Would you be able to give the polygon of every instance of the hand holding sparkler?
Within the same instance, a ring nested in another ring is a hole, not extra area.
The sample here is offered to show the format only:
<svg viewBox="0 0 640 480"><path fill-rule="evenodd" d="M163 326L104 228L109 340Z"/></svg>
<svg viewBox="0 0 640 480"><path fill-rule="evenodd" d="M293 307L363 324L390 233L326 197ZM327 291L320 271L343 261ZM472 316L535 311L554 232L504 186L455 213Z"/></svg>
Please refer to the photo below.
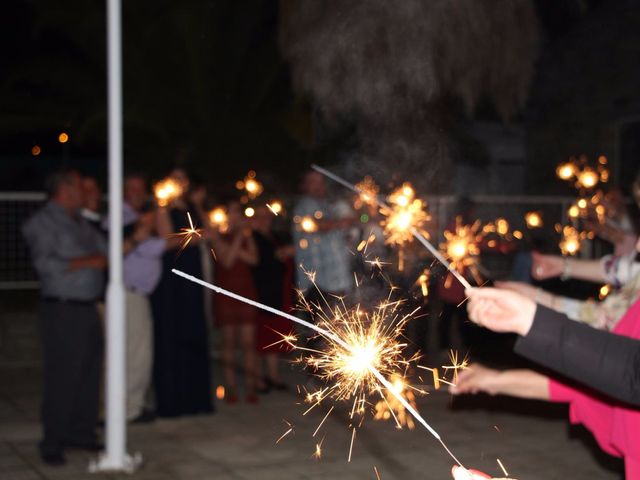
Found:
<svg viewBox="0 0 640 480"><path fill-rule="evenodd" d="M543 280L560 276L565 269L565 260L561 256L542 254L534 251L532 254L532 264L531 273L534 279L539 280Z"/></svg>
<svg viewBox="0 0 640 480"><path fill-rule="evenodd" d="M465 290L468 297L468 310L470 319L477 324L498 333L516 333L524 337L531 328L536 310L536 303L529 299L513 291L491 288L473 288Z"/></svg>
<svg viewBox="0 0 640 480"><path fill-rule="evenodd" d="M452 467L452 475L454 480L512 480L516 479L509 479L505 477L501 478L494 478L484 473L474 469L470 469L468 470L463 467L457 466Z"/></svg>

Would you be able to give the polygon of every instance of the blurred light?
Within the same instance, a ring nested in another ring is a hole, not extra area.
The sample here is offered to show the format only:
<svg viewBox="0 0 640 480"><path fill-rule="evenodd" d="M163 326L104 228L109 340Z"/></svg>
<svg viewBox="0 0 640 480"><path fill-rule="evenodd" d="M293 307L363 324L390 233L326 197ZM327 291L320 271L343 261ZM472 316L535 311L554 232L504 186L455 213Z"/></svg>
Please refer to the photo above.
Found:
<svg viewBox="0 0 640 480"><path fill-rule="evenodd" d="M59 134L58 139L59 143L63 143L61 144L67 143L69 139L69 135L67 133L63 132Z"/></svg>
<svg viewBox="0 0 640 480"><path fill-rule="evenodd" d="M317 231L317 225L313 218L305 216L301 220L300 224L301 228L303 231L308 233Z"/></svg>
<svg viewBox="0 0 640 480"><path fill-rule="evenodd" d="M316 211L313 216L315 216L313 217L319 220L323 217L323 212L321 211Z"/></svg>
<svg viewBox="0 0 640 480"><path fill-rule="evenodd" d="M219 385L216 389L216 398L220 400L224 399L225 395L225 388L223 385Z"/></svg>
<svg viewBox="0 0 640 480"><path fill-rule="evenodd" d="M244 212L245 216L249 218L253 217L255 215L255 211L254 208L250 207L247 207Z"/></svg>
<svg viewBox="0 0 640 480"><path fill-rule="evenodd" d="M41 147L37 145L34 145L31 150L31 154L34 156L36 156L40 155L41 151Z"/></svg>
<svg viewBox="0 0 640 480"><path fill-rule="evenodd" d="M567 162L559 165L556 170L556 173L559 178L563 180L568 180L572 178L576 173L576 165L572 162Z"/></svg>
<svg viewBox="0 0 640 480"><path fill-rule="evenodd" d="M362 223L367 223L369 220L369 216L366 214L362 214L360 217L361 224Z"/></svg>
<svg viewBox="0 0 640 480"><path fill-rule="evenodd" d="M278 200L275 200L270 203L267 203L266 205L274 215L278 215L283 212L283 206L282 202Z"/></svg>
<svg viewBox="0 0 640 480"><path fill-rule="evenodd" d="M604 285L600 288L599 293L599 299L602 300L607 297L610 293L611 292L611 288L610 285Z"/></svg>
<svg viewBox="0 0 640 480"><path fill-rule="evenodd" d="M525 221L528 228L533 229L542 227L543 223L541 214L536 211L532 211L525 214Z"/></svg>
<svg viewBox="0 0 640 480"><path fill-rule="evenodd" d="M585 188L593 188L599 181L599 176L596 171L588 167L586 167L579 173L578 178L578 183Z"/></svg>

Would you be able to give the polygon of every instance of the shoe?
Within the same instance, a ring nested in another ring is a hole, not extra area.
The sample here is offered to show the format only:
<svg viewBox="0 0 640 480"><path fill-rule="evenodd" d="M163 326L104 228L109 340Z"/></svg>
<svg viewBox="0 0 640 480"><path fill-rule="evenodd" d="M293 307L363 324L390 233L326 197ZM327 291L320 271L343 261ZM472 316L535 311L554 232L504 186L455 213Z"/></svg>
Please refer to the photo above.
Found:
<svg viewBox="0 0 640 480"><path fill-rule="evenodd" d="M46 464L50 466L61 466L66 464L66 459L61 449L49 450L42 450L41 448L40 454L42 461Z"/></svg>
<svg viewBox="0 0 640 480"><path fill-rule="evenodd" d="M249 393L248 395L247 393L246 399L247 403L252 404L258 404L259 402L258 395L257 397L256 393Z"/></svg>
<svg viewBox="0 0 640 480"><path fill-rule="evenodd" d="M154 422L156 418L154 411L144 409L139 415L128 422L130 424L145 424Z"/></svg>

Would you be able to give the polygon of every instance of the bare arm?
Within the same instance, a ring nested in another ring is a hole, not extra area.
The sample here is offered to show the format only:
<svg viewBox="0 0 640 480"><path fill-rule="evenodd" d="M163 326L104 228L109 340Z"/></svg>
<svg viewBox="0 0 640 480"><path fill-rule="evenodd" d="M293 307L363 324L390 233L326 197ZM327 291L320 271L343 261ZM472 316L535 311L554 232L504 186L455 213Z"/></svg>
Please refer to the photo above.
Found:
<svg viewBox="0 0 640 480"><path fill-rule="evenodd" d="M535 279L542 280L564 275L568 277L599 283L604 283L606 281L603 269L599 260L585 260L563 257L555 255L547 255L534 252L532 255L533 262L532 267L532 275Z"/></svg>
<svg viewBox="0 0 640 480"><path fill-rule="evenodd" d="M549 400L549 378L532 370L518 369L501 371L495 370L476 364L463 371L459 374L457 386L449 388L452 394L474 394L482 392L492 395L507 395L520 398L542 400Z"/></svg>

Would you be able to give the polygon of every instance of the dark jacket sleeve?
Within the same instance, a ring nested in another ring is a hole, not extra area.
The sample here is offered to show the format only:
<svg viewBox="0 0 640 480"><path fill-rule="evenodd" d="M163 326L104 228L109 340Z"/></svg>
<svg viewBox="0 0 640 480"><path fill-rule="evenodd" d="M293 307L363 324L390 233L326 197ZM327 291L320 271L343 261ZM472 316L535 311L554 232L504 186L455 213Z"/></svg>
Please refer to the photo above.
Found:
<svg viewBox="0 0 640 480"><path fill-rule="evenodd" d="M622 402L640 406L640 341L596 329L571 320L564 315L542 306L538 305L531 329L527 335L516 342L515 352L546 367Z"/></svg>

